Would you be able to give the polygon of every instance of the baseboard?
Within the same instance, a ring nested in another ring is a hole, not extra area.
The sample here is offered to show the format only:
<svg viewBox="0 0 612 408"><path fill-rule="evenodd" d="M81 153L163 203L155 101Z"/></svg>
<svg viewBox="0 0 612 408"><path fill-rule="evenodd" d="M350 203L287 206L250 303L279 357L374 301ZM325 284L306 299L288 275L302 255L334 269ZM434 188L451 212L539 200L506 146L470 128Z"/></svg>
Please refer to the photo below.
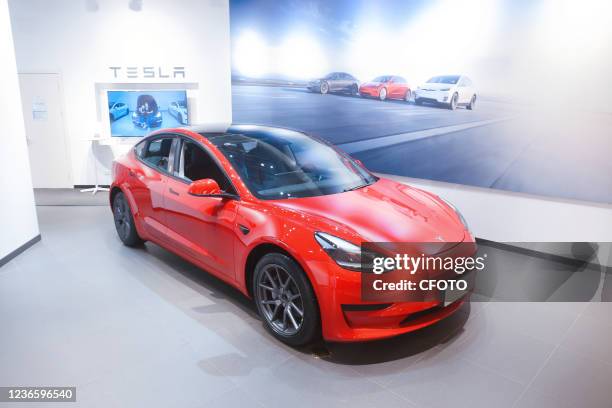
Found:
<svg viewBox="0 0 612 408"><path fill-rule="evenodd" d="M39 234L33 238L10 253L1 259L0 260L0 267L1 267L26 250L33 245L41 240L41 235Z"/></svg>
<svg viewBox="0 0 612 408"><path fill-rule="evenodd" d="M96 186L94 185L88 184L90 185L73 185L74 189L80 189L93 188ZM103 184L99 185L97 186L99 187L110 188L110 185L106 185Z"/></svg>
<svg viewBox="0 0 612 408"><path fill-rule="evenodd" d="M553 254L516 246L509 244L480 238L476 238L476 242L485 246L487 246L536 258L542 259L575 267L582 267L601 271L603 269L607 273L612 273L612 267L608 267L600 264L574 258Z"/></svg>

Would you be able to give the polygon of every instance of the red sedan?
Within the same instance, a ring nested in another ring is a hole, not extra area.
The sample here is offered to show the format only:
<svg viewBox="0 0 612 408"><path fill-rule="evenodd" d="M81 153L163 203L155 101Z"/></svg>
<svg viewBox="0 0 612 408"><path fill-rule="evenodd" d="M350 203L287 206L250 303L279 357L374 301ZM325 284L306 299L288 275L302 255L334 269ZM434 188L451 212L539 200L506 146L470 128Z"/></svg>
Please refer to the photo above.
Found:
<svg viewBox="0 0 612 408"><path fill-rule="evenodd" d="M359 94L363 97L370 97L377 98L381 100L390 99L396 99L409 101L412 95L410 87L405 78L398 76L387 75L385 76L380 76L373 79L372 81L362 84L359 89Z"/></svg>
<svg viewBox="0 0 612 408"><path fill-rule="evenodd" d="M434 302L403 302L383 304L362 301L360 294L360 243L368 241L385 242L432 242L442 236L449 242L473 241L462 217L454 208L430 193L372 175L358 162L327 144L302 133L285 129L250 125L233 125L223 129L185 128L160 130L145 138L114 164L110 200L117 232L124 245L135 246L149 240L177 254L239 289L242 293L254 299L265 326L274 336L291 345L305 344L320 336L331 341L360 341L393 336L429 325L453 313L466 298L447 306Z"/></svg>

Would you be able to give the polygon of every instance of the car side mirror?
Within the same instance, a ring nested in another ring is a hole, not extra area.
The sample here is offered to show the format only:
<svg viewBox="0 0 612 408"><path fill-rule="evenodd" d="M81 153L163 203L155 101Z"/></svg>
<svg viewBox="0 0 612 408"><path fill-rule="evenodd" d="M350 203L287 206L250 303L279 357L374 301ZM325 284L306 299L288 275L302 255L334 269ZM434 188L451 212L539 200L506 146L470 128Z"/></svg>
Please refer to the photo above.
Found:
<svg viewBox="0 0 612 408"><path fill-rule="evenodd" d="M237 198L236 195L227 193L221 190L217 182L213 179L201 179L192 182L189 186L188 190L188 194L195 196L202 197L217 197L234 199Z"/></svg>

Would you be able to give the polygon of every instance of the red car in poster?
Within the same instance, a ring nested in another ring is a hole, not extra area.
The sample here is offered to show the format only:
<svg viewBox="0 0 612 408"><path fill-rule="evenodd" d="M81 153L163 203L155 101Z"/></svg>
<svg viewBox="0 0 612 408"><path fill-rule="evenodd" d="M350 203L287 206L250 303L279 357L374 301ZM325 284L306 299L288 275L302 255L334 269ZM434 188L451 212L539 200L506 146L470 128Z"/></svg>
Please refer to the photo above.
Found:
<svg viewBox="0 0 612 408"><path fill-rule="evenodd" d="M400 76L388 75L375 77L372 81L362 84L359 88L359 94L363 97L370 97L377 98L381 100L390 99L396 99L408 101L412 98L412 93L410 87L405 78Z"/></svg>
<svg viewBox="0 0 612 408"><path fill-rule="evenodd" d="M160 130L143 139L123 157L114 162L110 200L117 232L124 245L133 246L149 240L177 254L230 284L255 301L265 326L274 336L291 345L305 344L321 336L329 341L359 341L393 336L433 324L457 310L465 298L446 306L436 302L404 302L384 304L361 301L360 290L360 242L431 242L442 237L449 242L474 241L457 209L433 194L373 175L358 162L326 143L296 131L252 125L233 125L224 129L184 128Z"/></svg>

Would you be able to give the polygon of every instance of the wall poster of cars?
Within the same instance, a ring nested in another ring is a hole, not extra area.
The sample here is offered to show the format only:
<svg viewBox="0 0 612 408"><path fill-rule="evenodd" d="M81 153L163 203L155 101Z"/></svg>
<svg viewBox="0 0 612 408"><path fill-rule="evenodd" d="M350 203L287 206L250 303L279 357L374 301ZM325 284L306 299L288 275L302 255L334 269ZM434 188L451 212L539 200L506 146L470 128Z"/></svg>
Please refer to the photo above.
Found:
<svg viewBox="0 0 612 408"><path fill-rule="evenodd" d="M178 127L189 124L186 90L108 90L107 94L108 106L108 114L111 132L111 136L118 137L142 137L156 129Z"/></svg>
<svg viewBox="0 0 612 408"><path fill-rule="evenodd" d="M327 140L363 162L368 169L377 173L590 202L612 203L612 97L612 50L609 33L610 2L593 0L582 2L567 0L518 1L512 0L305 0L230 0L233 122L282 126L303 131Z"/></svg>

